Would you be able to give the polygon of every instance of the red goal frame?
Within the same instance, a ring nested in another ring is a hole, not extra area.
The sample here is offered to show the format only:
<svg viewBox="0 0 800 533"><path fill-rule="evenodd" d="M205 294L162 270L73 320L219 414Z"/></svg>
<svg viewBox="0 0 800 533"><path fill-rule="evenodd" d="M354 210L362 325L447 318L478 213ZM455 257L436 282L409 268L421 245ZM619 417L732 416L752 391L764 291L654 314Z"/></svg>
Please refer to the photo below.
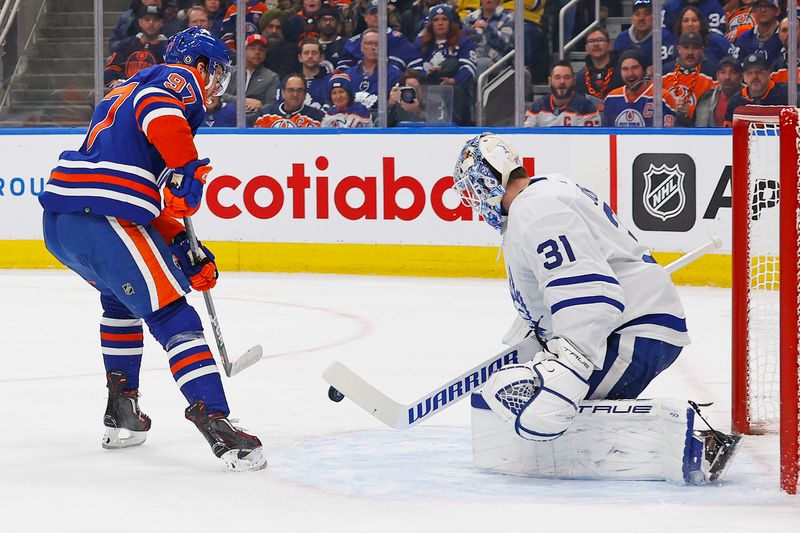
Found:
<svg viewBox="0 0 800 533"><path fill-rule="evenodd" d="M780 340L780 473L782 490L796 495L798 489L799 435L798 399L800 355L800 328L798 321L798 259L800 252L798 245L798 173L800 109L780 106L742 106L735 110L733 120L732 189L733 233L732 298L732 428L735 432L750 433L752 429L748 400L748 357L749 341L748 304L750 284L749 229L751 202L749 191L749 125L755 123L779 125L779 146L780 190L779 194L780 240L779 248L780 264Z"/></svg>

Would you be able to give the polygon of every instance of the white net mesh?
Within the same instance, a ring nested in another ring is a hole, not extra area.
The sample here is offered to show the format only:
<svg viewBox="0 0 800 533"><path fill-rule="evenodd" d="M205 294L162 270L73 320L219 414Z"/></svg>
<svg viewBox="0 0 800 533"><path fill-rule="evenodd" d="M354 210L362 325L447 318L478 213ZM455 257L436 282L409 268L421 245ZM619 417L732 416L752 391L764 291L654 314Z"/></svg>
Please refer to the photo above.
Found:
<svg viewBox="0 0 800 533"><path fill-rule="evenodd" d="M751 428L755 431L764 431L777 428L779 417L779 299L780 275L779 252L779 186L780 178L779 149L779 124L751 123L749 127L749 158L748 181L750 202L748 243L750 287L748 299L748 325L749 339L748 362L748 396Z"/></svg>

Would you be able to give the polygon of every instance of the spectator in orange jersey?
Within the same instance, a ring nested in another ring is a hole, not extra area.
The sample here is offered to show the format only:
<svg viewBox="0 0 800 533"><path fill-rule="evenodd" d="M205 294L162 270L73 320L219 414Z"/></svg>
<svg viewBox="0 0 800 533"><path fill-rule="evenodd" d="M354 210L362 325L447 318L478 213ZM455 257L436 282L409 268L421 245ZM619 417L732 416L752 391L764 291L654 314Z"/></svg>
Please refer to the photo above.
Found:
<svg viewBox="0 0 800 533"><path fill-rule="evenodd" d="M732 43L740 34L757 25L758 21L754 8L755 0L733 0L725 5L727 20L727 29L726 38Z"/></svg>
<svg viewBox="0 0 800 533"><path fill-rule="evenodd" d="M260 128L293 128L320 127L324 115L322 111L304 104L306 93L306 83L304 77L299 74L291 74L285 78L282 89L283 100L272 104L263 109L263 115L256 120L255 127Z"/></svg>
<svg viewBox="0 0 800 533"><path fill-rule="evenodd" d="M763 51L758 51L744 58L743 67L745 87L738 93L733 95L730 100L725 114L725 126L732 126L733 111L740 105L787 105L788 97L785 84L777 84L770 79L769 65L766 55Z"/></svg>
<svg viewBox="0 0 800 533"><path fill-rule="evenodd" d="M694 32L685 32L680 36L677 48L679 57L673 62L665 63L663 69L662 87L665 93L669 93L674 98L676 105L676 116L678 125L685 126L691 125L694 115L696 105L701 95L717 85L713 78L716 73L703 56L704 42L701 34Z"/></svg>
<svg viewBox="0 0 800 533"><path fill-rule="evenodd" d="M779 37L784 46L783 54L771 65L772 74L770 79L777 83L788 83L789 79L787 64L788 60L787 50L789 34L789 22L788 17L782 20L779 27ZM798 23L797 31L798 37L797 41L798 45L798 58L800 58L800 19ZM800 84L800 66L797 69L797 80Z"/></svg>
<svg viewBox="0 0 800 533"><path fill-rule="evenodd" d="M146 6L142 5L137 11L137 22L142 32L122 40L117 51L111 54L106 65L104 77L106 87L115 88L133 75L150 66L164 62L164 55L167 39L161 32L164 25L164 14L162 8L154 5Z"/></svg>
<svg viewBox="0 0 800 533"><path fill-rule="evenodd" d="M715 88L705 92L700 98L696 107L694 121L694 127L723 127L728 103L733 96L741 91L743 77L741 64L733 56L728 56L719 61L716 77L718 84Z"/></svg>

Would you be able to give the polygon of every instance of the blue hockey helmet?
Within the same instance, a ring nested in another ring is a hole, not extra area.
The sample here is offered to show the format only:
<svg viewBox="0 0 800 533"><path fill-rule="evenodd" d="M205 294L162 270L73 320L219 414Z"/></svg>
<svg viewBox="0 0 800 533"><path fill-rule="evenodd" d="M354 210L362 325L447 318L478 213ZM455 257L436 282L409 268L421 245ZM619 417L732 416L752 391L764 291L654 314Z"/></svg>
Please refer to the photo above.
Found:
<svg viewBox="0 0 800 533"><path fill-rule="evenodd" d="M211 90L215 79L219 82L219 88L211 95L220 97L226 90L231 74L231 58L227 47L221 40L213 35L207 30L197 27L192 27L178 33L170 38L165 50L164 57L166 63L181 64L196 66L199 58L207 58L210 77L205 91Z"/></svg>
<svg viewBox="0 0 800 533"><path fill-rule="evenodd" d="M476 213L482 216L489 225L498 231L502 229L503 216L501 208L501 201L511 173L522 165L519 155L500 136L487 132L475 137L467 142L462 149L454 171L454 189L459 193L462 204L468 206Z"/></svg>

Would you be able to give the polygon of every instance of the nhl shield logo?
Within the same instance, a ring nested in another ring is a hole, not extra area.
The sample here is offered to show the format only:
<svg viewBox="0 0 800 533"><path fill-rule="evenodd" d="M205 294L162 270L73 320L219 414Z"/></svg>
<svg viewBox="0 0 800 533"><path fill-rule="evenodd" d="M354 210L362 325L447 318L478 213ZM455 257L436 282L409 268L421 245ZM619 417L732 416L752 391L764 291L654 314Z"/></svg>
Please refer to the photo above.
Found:
<svg viewBox="0 0 800 533"><path fill-rule="evenodd" d="M632 212L634 224L640 229L647 231L684 232L690 230L695 225L697 202L696 166L693 159L688 154L674 153L641 153L634 160L632 167Z"/></svg>
<svg viewBox="0 0 800 533"><path fill-rule="evenodd" d="M686 205L686 193L684 187L685 174L677 164L670 166L664 164L657 166L650 162L649 168L644 173L645 185L643 197L645 210L653 216L665 221L680 214Z"/></svg>

